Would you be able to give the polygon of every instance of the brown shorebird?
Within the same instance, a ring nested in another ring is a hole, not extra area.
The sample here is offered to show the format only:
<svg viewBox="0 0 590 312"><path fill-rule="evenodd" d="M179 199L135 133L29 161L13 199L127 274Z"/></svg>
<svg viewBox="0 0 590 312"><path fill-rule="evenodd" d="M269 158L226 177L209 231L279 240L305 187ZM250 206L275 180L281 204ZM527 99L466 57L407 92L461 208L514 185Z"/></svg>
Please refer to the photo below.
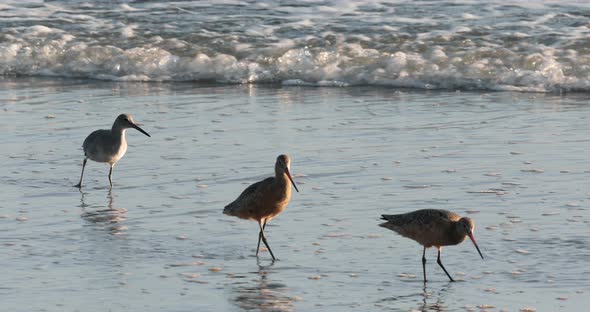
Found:
<svg viewBox="0 0 590 312"><path fill-rule="evenodd" d="M425 267L426 261L425 254L426 248L436 246L438 250L437 262L452 282L455 282L443 265L440 257L442 246L455 245L459 244L468 236L475 246L482 259L484 258L479 248L473 235L474 223L470 218L464 217L462 218L458 215L449 211L436 209L424 209L408 213L395 215L382 215L382 219L388 221L379 225L394 231L403 236L414 240L424 246L422 261L423 266L424 282L426 282L426 276Z"/></svg>
<svg viewBox="0 0 590 312"><path fill-rule="evenodd" d="M238 217L242 219L250 219L258 222L260 229L256 254L258 256L261 239L268 249L274 261L275 257L268 243L264 234L264 230L267 223L283 211L288 204L291 197L291 184L299 192L290 174L290 159L288 155L281 155L277 157L275 165L275 177L270 177L251 185L244 190L236 200L226 206L223 211L224 214Z"/></svg>
<svg viewBox="0 0 590 312"><path fill-rule="evenodd" d="M110 163L109 179L110 185L112 188L112 171L115 164L126 152L127 148L127 144L125 136L126 129L130 128L134 128L149 137L151 136L138 126L130 115L125 114L121 114L116 119L111 129L107 129L97 130L91 133L83 142L83 149L85 156L81 175L79 183L75 187L81 188L84 170L88 158L97 162Z"/></svg>

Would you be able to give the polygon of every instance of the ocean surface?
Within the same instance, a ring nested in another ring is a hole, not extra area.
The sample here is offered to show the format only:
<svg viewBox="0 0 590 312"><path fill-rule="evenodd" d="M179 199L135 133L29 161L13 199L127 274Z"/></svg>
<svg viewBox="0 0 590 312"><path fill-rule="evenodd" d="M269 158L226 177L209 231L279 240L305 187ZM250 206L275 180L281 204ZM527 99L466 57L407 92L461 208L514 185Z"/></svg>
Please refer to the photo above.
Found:
<svg viewBox="0 0 590 312"><path fill-rule="evenodd" d="M586 311L590 295L590 194L590 156L589 55L590 6L586 2L368 1L177 1L4 1L0 1L0 266L0 310L13 312L202 311L477 311L499 312ZM436 249L426 251L428 283L422 283L421 245L378 226L380 215L402 213L425 208L446 209L474 219L477 240L485 259L481 259L470 241L442 249L442 262L457 282L452 284L436 263ZM250 184L272 175L276 157L284 152L292 157L291 171L298 186L287 209L267 226L265 233L278 261L272 262L268 251L255 258L258 224L222 214L222 209ZM109 165L88 161L82 190L75 188L83 163L82 141L94 130L109 128L120 113L130 113L151 138L131 129L127 131L128 151L113 170L113 189L108 188Z"/></svg>
<svg viewBox="0 0 590 312"><path fill-rule="evenodd" d="M313 88L299 86L211 85L187 83L146 83L34 78L0 79L0 162L4 165L0 175L0 259L3 269L0 299L6 311L515 311L585 311L590 291L589 194L590 165L586 146L590 141L590 110L585 93L564 95L500 92L399 91L377 87ZM443 249L442 262L458 282L452 284L436 264L436 250L427 251L428 284L422 284L421 245L378 226L381 213L401 213L425 208L447 209L476 220L475 236L486 260L481 259L469 241ZM266 227L266 235L278 260L273 263L267 251L255 258L258 224L222 214L222 209L252 183L272 175L276 156L286 152L292 157L292 172L299 187L286 210ZM88 162L82 191L72 186L78 182L83 156L81 144L91 130L110 127L118 113L131 113L152 138L130 129L127 134L130 149L113 170L114 188L108 189L108 165Z"/></svg>
<svg viewBox="0 0 590 312"><path fill-rule="evenodd" d="M103 0L91 1L64 0L54 1L4 0L0 5L0 76L57 76L119 81L204 81L232 84L255 83L273 83L287 85L333 86L371 85L433 89L503 90L541 92L590 91L590 1L353 1L345 0L263 1L130 1Z"/></svg>

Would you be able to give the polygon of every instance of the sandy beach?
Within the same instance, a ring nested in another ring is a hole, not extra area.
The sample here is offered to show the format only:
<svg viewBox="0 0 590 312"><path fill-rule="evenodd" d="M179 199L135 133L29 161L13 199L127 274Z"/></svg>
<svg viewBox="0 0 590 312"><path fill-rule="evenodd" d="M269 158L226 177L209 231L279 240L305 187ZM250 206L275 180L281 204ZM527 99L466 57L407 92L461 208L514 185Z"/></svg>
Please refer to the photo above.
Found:
<svg viewBox="0 0 590 312"><path fill-rule="evenodd" d="M6 311L349 311L470 310L517 311L528 308L544 311L581 310L590 291L587 230L590 218L586 183L590 174L585 148L590 132L587 101L585 94L426 91L370 87L326 88L265 85L208 85L188 83L128 83L70 79L0 78L2 190L0 197L0 259L5 271L0 296ZM441 208L472 217L476 223L475 234L486 260L481 260L470 242L443 249L444 265L459 282L451 284L436 264L436 250L427 251L429 282L424 288L421 278L421 245L377 226L381 213L401 213L424 208ZM272 174L275 157L283 152L292 156L292 172L299 187L286 211L269 224L266 234L279 261L272 263L267 251L255 258L257 224L223 215L221 210L249 184ZM82 160L81 142L94 129L109 128L119 113L129 113L152 135L151 139L132 129L127 132L128 152L115 168L113 190L108 190L108 165L88 162L83 190L72 187L78 181Z"/></svg>

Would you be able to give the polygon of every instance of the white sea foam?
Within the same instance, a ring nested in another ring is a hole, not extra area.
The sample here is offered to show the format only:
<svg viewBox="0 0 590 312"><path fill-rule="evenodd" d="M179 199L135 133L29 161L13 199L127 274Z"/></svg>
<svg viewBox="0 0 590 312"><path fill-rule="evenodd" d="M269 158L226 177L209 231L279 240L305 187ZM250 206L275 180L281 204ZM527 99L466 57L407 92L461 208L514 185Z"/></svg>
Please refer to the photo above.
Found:
<svg viewBox="0 0 590 312"><path fill-rule="evenodd" d="M125 26L120 29L121 36L124 38L130 38L135 36L134 28L135 30L137 27L137 25L127 25L129 26Z"/></svg>
<svg viewBox="0 0 590 312"><path fill-rule="evenodd" d="M477 15L476 15L469 13L464 13L460 16L464 19L467 20L476 20L481 18Z"/></svg>
<svg viewBox="0 0 590 312"><path fill-rule="evenodd" d="M28 36L33 37L43 36L48 34L51 33L57 32L61 32L62 31L58 29L54 29L41 25L36 25L24 29L24 31Z"/></svg>
<svg viewBox="0 0 590 312"><path fill-rule="evenodd" d="M122 4L118 6L120 7L119 8L124 11L128 11L131 12L135 11L139 11L139 9L133 7L127 4Z"/></svg>
<svg viewBox="0 0 590 312"><path fill-rule="evenodd" d="M555 51L548 50L544 53L534 53L524 56L510 55L510 58L517 58L522 67L518 70L506 69L502 59L486 58L473 59L473 56L450 52L439 46L435 46L422 53L398 51L392 54L384 54L374 49L366 49L358 44L341 44L336 51L314 51L303 48L289 49L274 60L249 58L239 59L232 55L223 53L210 54L200 53L193 57L179 57L162 48L150 47L123 49L112 46L90 46L78 41L71 35L64 35L60 39L48 41L36 48L22 43L0 44L1 69L4 74L14 73L32 75L72 76L104 79L149 81L204 80L213 80L226 83L260 83L281 81L285 84L335 86L370 84L408 87L454 89L458 88L504 90L549 91L556 87L584 88L589 82L565 76L562 65L554 56ZM249 44L235 44L234 51L247 51L252 49ZM185 47L178 41L171 41L166 44L176 49Z"/></svg>
<svg viewBox="0 0 590 312"><path fill-rule="evenodd" d="M468 9L468 3L461 3L466 10L458 11L441 1L438 10L422 4L421 10L430 14L405 12L399 4L368 0L359 2L336 0L319 5L314 1L306 1L297 6L284 6L271 1L248 7L239 1L231 1L223 5L199 2L177 3L172 6L165 2L125 4L98 3L74 5L70 2L37 3L10 1L0 7L0 75L58 76L131 81L214 81L222 83L281 83L285 85L328 86L375 85L432 89L476 89L542 92L561 90L590 91L590 54L586 49L590 42L584 17L576 14L573 8L565 5L562 12L544 2L524 19L519 8L531 8L526 2L517 1L516 9L495 1L487 5L488 10ZM156 13L160 20L149 17Z"/></svg>

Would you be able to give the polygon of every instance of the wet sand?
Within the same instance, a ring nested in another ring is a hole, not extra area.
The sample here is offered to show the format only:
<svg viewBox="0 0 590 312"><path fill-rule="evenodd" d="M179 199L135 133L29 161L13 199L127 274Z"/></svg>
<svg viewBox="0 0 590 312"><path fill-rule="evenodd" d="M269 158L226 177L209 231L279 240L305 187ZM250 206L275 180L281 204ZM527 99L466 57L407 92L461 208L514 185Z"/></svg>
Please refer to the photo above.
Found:
<svg viewBox="0 0 590 312"><path fill-rule="evenodd" d="M271 86L119 83L81 80L19 79L0 79L1 192L0 199L0 261L4 269L0 298L6 310L14 311L377 311L444 310L503 311L583 311L590 291L588 182L590 170L586 148L590 138L589 108L585 94L562 95L525 93L435 92L367 87L317 88ZM450 283L436 263L436 250L427 251L429 281L424 288L421 278L421 246L378 226L380 213L400 213L424 208L441 208L472 217L476 223L475 235L486 259L482 261L470 242L443 249L443 263L458 283ZM222 215L223 206L235 199L247 185L272 174L275 157L282 152L292 156L292 170L301 193L294 193L289 208L267 226L267 237L278 260L273 264L267 251L256 257L257 224ZM108 187L108 165L88 162L82 192L72 186L80 179L83 139L94 129L109 128L119 113L130 113L152 135L151 139L132 129L127 132L128 152L114 169L112 192Z"/></svg>

